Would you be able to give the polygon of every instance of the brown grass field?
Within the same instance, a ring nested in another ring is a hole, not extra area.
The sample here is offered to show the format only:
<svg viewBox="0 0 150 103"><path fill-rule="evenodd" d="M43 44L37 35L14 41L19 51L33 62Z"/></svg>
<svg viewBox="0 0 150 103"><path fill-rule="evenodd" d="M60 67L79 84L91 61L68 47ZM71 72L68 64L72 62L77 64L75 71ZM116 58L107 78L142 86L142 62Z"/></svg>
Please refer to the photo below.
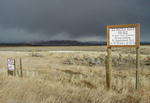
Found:
<svg viewBox="0 0 150 103"><path fill-rule="evenodd" d="M140 89L138 90L135 89L135 48L112 48L112 63L113 67L112 84L112 89L109 91L106 90L105 76L105 65L106 47L102 46L65 46L41 47L39 46L35 47L31 47L26 46L22 47L0 47L0 103L150 103L150 46L141 46L140 51L141 49L140 62L141 60L140 73ZM16 76L7 76L7 58L11 58L9 57L16 59ZM23 77L20 77L20 64L19 59L21 58L22 60Z"/></svg>

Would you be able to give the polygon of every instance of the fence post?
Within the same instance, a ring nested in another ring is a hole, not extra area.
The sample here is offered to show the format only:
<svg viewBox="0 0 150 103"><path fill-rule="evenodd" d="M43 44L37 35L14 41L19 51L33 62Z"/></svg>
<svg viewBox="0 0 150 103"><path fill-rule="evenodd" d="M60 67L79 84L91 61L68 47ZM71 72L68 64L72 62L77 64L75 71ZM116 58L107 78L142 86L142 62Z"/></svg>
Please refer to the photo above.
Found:
<svg viewBox="0 0 150 103"><path fill-rule="evenodd" d="M107 47L107 51L106 64L106 86L107 90L110 90L112 85L112 64L111 51L111 47L109 47L108 49Z"/></svg>
<svg viewBox="0 0 150 103"><path fill-rule="evenodd" d="M20 57L20 76L23 77L22 65L22 59Z"/></svg>

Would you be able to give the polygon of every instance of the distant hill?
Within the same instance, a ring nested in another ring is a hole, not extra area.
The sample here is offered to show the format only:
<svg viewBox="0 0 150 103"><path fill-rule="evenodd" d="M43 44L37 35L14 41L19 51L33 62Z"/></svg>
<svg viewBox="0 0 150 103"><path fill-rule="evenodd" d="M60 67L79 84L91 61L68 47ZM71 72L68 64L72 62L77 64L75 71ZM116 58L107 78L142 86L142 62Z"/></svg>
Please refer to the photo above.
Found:
<svg viewBox="0 0 150 103"><path fill-rule="evenodd" d="M27 42L13 43L0 43L0 46L92 46L105 45L108 44L104 41L100 41L102 42L97 41L93 41L83 42L79 41L65 40L53 40L51 41L37 41ZM141 42L141 45L150 45L150 42Z"/></svg>
<svg viewBox="0 0 150 103"><path fill-rule="evenodd" d="M141 42L141 45L150 45L150 42Z"/></svg>
<svg viewBox="0 0 150 103"><path fill-rule="evenodd" d="M46 46L83 46L86 45L84 46L88 45L86 46L90 45L88 46L93 45L104 45L107 43L105 42L99 42L95 41L85 42L76 41L64 40L59 40L55 41L47 41L33 42L29 44L33 45L37 46L35 45L39 45L43 46L41 45Z"/></svg>
<svg viewBox="0 0 150 103"><path fill-rule="evenodd" d="M51 41L35 41L23 43L0 43L1 46L89 46L100 45L104 45L107 43L105 42L92 41L86 42L75 41L69 40L55 40Z"/></svg>

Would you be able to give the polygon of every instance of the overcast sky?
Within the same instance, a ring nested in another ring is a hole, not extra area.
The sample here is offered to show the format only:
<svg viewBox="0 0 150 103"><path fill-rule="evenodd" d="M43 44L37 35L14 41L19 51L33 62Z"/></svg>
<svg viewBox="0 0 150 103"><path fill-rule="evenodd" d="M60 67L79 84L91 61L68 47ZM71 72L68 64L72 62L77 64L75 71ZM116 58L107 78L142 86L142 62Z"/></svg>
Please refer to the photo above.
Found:
<svg viewBox="0 0 150 103"><path fill-rule="evenodd" d="M132 24L141 23L141 37L142 41L150 41L150 0L0 0L0 42L22 42L27 41L50 40L70 40L93 41L102 41L106 40L106 25L119 24Z"/></svg>

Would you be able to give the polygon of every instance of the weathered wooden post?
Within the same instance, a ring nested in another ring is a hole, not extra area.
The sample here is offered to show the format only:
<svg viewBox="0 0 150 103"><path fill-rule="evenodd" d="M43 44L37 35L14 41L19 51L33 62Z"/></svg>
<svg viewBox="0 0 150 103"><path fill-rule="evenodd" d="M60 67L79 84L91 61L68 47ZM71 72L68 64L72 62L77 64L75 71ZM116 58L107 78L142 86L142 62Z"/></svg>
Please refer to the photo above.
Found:
<svg viewBox="0 0 150 103"><path fill-rule="evenodd" d="M136 88L138 91L140 83L139 79L139 75L140 63L140 48L138 46L136 49Z"/></svg>
<svg viewBox="0 0 150 103"><path fill-rule="evenodd" d="M22 59L20 57L20 76L23 77L22 65Z"/></svg>
<svg viewBox="0 0 150 103"><path fill-rule="evenodd" d="M112 65L111 52L111 48L107 48L107 52L106 61L106 86L107 90L110 90L111 89L112 81Z"/></svg>
<svg viewBox="0 0 150 103"><path fill-rule="evenodd" d="M136 39L137 39L136 44L137 45L136 50L136 89L137 91L140 87L140 26L141 25L137 24L138 25L136 31L137 34Z"/></svg>

